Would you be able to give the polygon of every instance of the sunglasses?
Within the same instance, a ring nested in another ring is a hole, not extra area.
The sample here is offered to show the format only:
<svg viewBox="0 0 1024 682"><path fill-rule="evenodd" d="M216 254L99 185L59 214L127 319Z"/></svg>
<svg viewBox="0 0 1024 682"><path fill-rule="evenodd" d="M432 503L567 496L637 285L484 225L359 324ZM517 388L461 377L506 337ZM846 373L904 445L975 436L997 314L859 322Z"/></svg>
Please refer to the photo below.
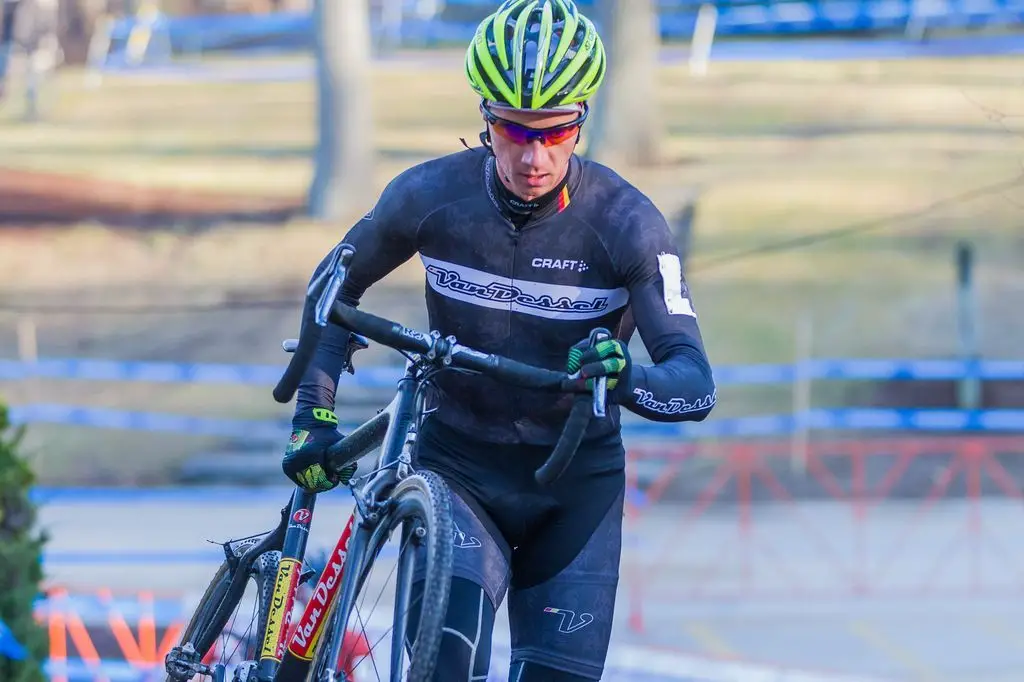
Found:
<svg viewBox="0 0 1024 682"><path fill-rule="evenodd" d="M496 133L515 144L520 145L527 145L536 140L546 147L557 146L569 140L578 134L589 113L589 106L584 103L580 117L568 123L546 128L533 128L498 117L482 101L480 108L485 118Z"/></svg>

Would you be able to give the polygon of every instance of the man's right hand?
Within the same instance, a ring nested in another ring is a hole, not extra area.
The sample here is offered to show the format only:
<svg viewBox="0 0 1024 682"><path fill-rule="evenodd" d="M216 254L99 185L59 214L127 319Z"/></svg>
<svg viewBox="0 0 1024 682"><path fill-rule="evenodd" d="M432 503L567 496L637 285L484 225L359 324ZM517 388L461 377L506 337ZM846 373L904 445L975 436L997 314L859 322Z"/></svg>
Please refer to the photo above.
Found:
<svg viewBox="0 0 1024 682"><path fill-rule="evenodd" d="M347 484L357 469L357 463L353 462L342 471L340 476L328 470L326 460L326 450L344 437L337 430L338 421L336 416L330 409L316 408L309 414L299 414L293 420L293 429L290 440L285 452L282 465L285 473L293 482L307 490L316 493L328 491L341 484Z"/></svg>

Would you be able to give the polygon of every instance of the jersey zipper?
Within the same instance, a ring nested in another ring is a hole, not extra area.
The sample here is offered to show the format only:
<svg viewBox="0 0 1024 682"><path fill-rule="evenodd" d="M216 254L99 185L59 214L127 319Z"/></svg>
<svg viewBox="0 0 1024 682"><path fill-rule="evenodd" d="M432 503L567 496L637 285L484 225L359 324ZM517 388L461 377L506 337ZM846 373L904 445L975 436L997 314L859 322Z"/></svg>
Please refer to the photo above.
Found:
<svg viewBox="0 0 1024 682"><path fill-rule="evenodd" d="M519 240L521 235L519 231L510 222L509 227L509 235L512 242L512 253L510 269L508 278L513 284L516 278L516 270ZM512 343L512 321L513 317L512 304L510 303L508 314L508 325L507 332L508 334L505 351L507 356L511 357Z"/></svg>
<svg viewBox="0 0 1024 682"><path fill-rule="evenodd" d="M516 278L517 266L518 249L521 236L521 231L510 224L511 229L510 234L513 248L512 252L511 271L509 275L509 279L514 286ZM508 338L505 356L519 359L511 353L513 353L513 322L514 316L511 303L508 314ZM513 414L517 416L513 423L513 428L516 428L516 423L518 420L518 416L522 414L521 407L521 401L519 391L517 390L512 392L514 396L512 401L513 405Z"/></svg>

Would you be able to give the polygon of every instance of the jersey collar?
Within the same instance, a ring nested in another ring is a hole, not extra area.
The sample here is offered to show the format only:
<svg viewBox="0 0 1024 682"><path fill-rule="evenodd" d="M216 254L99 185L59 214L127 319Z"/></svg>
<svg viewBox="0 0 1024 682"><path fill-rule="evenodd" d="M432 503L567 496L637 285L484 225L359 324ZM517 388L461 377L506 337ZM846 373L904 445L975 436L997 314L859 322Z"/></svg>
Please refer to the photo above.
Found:
<svg viewBox="0 0 1024 682"><path fill-rule="evenodd" d="M499 212L519 229L523 229L549 217L565 211L570 205L582 178L581 163L576 154L571 157L568 171L564 180L549 193L532 202L525 202L507 189L497 176L496 159L489 153L484 165L484 181L490 199Z"/></svg>

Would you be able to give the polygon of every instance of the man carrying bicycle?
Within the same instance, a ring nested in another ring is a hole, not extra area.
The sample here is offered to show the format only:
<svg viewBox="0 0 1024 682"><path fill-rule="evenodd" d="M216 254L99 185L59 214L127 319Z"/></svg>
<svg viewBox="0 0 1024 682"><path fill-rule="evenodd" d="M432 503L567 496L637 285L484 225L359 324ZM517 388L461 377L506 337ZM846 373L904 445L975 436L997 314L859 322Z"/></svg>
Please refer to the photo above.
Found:
<svg viewBox="0 0 1024 682"><path fill-rule="evenodd" d="M486 680L496 608L508 597L513 652L510 679L516 682L576 682L601 678L611 634L621 546L625 455L620 431L619 406L653 421L701 421L715 404L715 387L677 251L664 217L647 197L608 168L574 155L588 107L605 74L605 52L594 25L568 0L508 0L480 24L466 57L466 75L481 100L483 146L411 167L390 183L375 206L342 240L357 249L339 298L354 306L367 288L418 253L426 269L429 326L470 346L540 367L576 373L581 385L606 376L610 406L607 419L593 421L568 471L549 488L540 488L533 477L562 431L573 397L505 387L491 379L450 372L436 377L442 398L419 432L415 467L440 473L452 490L455 557L444 638L434 677L438 681ZM348 331L329 325L299 389L292 438L284 456L284 471L299 485L319 493L348 482L326 474L324 451L341 438L333 411L337 383L346 360ZM654 365L633 364L626 346L637 329ZM587 336L595 326L613 330L613 338L589 346Z"/></svg>

